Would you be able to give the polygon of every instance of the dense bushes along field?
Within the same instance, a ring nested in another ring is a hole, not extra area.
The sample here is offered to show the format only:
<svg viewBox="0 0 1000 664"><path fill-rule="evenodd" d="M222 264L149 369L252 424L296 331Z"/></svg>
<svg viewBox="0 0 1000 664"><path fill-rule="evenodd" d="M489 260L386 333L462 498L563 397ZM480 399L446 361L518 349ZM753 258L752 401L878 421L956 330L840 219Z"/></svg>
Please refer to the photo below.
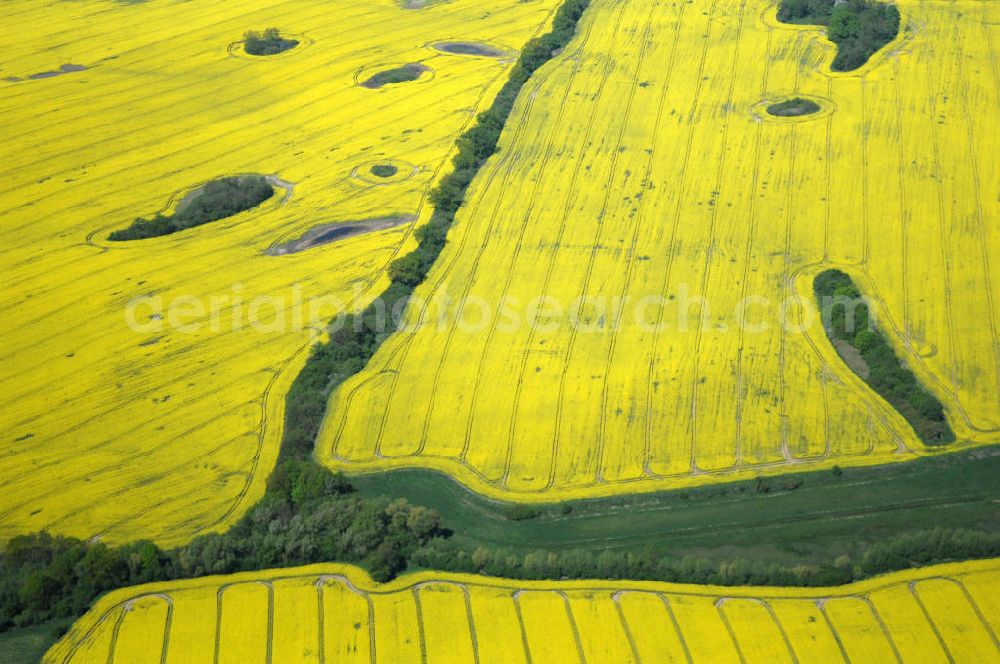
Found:
<svg viewBox="0 0 1000 664"><path fill-rule="evenodd" d="M1000 534L953 529L937 529L889 538L868 547L859 561L844 559L822 566L785 566L737 558L721 563L693 557L661 557L648 553L602 551L599 547L546 551L520 551L481 547L469 552L453 545L436 512L398 501L364 499L354 494L348 481L307 461L286 461L274 472L267 496L227 533L201 536L182 548L164 552L148 541L115 547L42 533L13 538L0 556L0 630L43 623L52 618L80 616L99 595L114 589L143 583L335 561L363 564L377 581L386 581L405 569L415 567L457 572L473 572L520 579L592 578L649 580L724 585L826 586L840 584L878 574L936 562L1000 556Z"/></svg>
<svg viewBox="0 0 1000 664"><path fill-rule="evenodd" d="M828 26L828 38L839 46L831 68L837 71L851 71L864 65L872 55L898 35L900 27L900 15L895 5L866 0L847 0L839 4L834 0L782 0L777 16L780 21L798 24L815 24Z"/></svg>
<svg viewBox="0 0 1000 664"><path fill-rule="evenodd" d="M872 388L906 418L922 441L929 445L941 445L953 442L956 438L945 418L943 405L919 384L914 374L899 360L870 315L867 304L861 304L853 310L853 320L848 320L847 306L824 306L835 301L835 297L857 302L863 296L848 275L838 270L828 270L816 276L814 290L821 309L830 311L823 325L831 341L845 341L858 351L867 366L869 375L863 378Z"/></svg>
<svg viewBox="0 0 1000 664"><path fill-rule="evenodd" d="M138 218L127 228L112 232L108 239L112 241L136 240L166 235L222 219L256 207L274 195L273 187L264 176L236 176L211 181L185 198L172 216L158 214L151 219Z"/></svg>

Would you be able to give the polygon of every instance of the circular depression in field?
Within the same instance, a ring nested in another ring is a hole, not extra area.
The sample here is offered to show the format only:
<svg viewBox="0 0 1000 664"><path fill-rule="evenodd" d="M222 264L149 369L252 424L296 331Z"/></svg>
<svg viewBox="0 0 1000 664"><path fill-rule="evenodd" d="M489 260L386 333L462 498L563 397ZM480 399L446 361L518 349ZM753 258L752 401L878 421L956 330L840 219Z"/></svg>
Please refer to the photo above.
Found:
<svg viewBox="0 0 1000 664"><path fill-rule="evenodd" d="M758 102L750 109L750 113L757 121L775 123L793 123L810 121L826 117L836 111L836 105L832 100L818 96L801 94L772 95Z"/></svg>
<svg viewBox="0 0 1000 664"><path fill-rule="evenodd" d="M389 64L383 63L362 68L357 71L354 78L356 85L370 89L380 89L391 86L418 83L425 83L436 77L433 69L419 62L410 63L393 63Z"/></svg>
<svg viewBox="0 0 1000 664"><path fill-rule="evenodd" d="M503 46L486 42L476 41L448 40L442 40L429 43L428 47L439 52L454 55L470 57L505 59L513 55L513 49Z"/></svg>
<svg viewBox="0 0 1000 664"><path fill-rule="evenodd" d="M355 167L352 172L352 177L367 184L380 185L394 184L408 180L415 176L419 171L419 167L403 160L395 159L379 159L366 162Z"/></svg>

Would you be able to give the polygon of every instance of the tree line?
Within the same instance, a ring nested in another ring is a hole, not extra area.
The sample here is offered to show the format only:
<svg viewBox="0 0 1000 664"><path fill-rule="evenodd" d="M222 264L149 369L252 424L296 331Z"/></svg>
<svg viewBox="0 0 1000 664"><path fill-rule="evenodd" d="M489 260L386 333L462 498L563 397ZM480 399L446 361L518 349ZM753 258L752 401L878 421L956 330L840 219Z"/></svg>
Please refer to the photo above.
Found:
<svg viewBox="0 0 1000 664"><path fill-rule="evenodd" d="M111 590L144 583L301 565L325 561L344 561L363 566L378 580L387 581L406 568L410 556L431 541L445 536L437 512L401 500L360 498L343 478L311 462L286 460L272 472L265 497L227 532L202 535L183 547L164 551L148 540L112 547L104 543L39 533L12 538L0 555L0 630L43 623L54 618L80 617L97 597Z"/></svg>
<svg viewBox="0 0 1000 664"><path fill-rule="evenodd" d="M868 376L863 378L868 385L894 407L911 425L922 441L929 445L942 445L954 442L955 436L947 422L943 406L937 398L922 387L913 373L896 355L870 313L868 305L849 276L840 270L828 270L818 274L814 282L814 291L823 314L824 327L830 339L845 341L857 350L868 367Z"/></svg>
<svg viewBox="0 0 1000 664"><path fill-rule="evenodd" d="M870 544L857 560L845 556L820 565L789 565L737 558L717 562L694 556L657 556L650 548L639 552L622 552L595 548L520 552L508 548L479 546L470 551L454 545L436 512L398 500L359 498L343 478L311 464L284 464L266 498L227 533L205 535L178 549L163 551L150 542L135 542L118 547L41 533L12 538L0 556L0 631L82 615L98 596L114 589L152 582L336 561L354 563L366 568L377 581L387 581L408 568L479 574L523 580L572 579L640 580L730 586L754 585L808 587L840 585L884 573L953 560L982 559L1000 556L1000 533L942 528L905 534Z"/></svg>

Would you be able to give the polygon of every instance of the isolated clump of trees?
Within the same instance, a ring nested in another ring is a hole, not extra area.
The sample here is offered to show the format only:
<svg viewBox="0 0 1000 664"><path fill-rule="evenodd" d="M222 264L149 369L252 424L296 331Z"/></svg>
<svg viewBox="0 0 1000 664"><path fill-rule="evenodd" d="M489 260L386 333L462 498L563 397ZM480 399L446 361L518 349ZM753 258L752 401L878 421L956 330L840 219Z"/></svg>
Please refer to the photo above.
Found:
<svg viewBox="0 0 1000 664"><path fill-rule="evenodd" d="M844 0L838 4L836 0L782 0L777 15L780 21L798 24L815 24L827 26L829 39L839 46L831 68L837 71L850 71L861 67L875 53L898 35L900 28L900 14L895 5L869 0Z"/></svg>
<svg viewBox="0 0 1000 664"><path fill-rule="evenodd" d="M174 213L170 215L157 214L152 219L138 218L127 228L112 232L108 239L112 241L121 241L143 239L166 235L222 219L256 207L274 195L274 189L264 176L236 176L211 181L185 198Z"/></svg>
<svg viewBox="0 0 1000 664"><path fill-rule="evenodd" d="M868 367L869 375L864 380L881 396L906 418L922 441L929 445L941 445L954 442L955 436L947 422L942 404L921 386L912 371L898 359L870 312L867 303L849 275L839 270L828 270L818 274L814 282L814 291L823 314L823 323L828 336L833 340L845 341L857 350Z"/></svg>
<svg viewBox="0 0 1000 664"><path fill-rule="evenodd" d="M244 47L246 52L251 55L260 56L265 56L274 55L291 49L298 45L298 40L283 38L278 29L273 27L267 29L262 33L255 31L249 31L244 34Z"/></svg>
<svg viewBox="0 0 1000 664"><path fill-rule="evenodd" d="M370 168L370 172L377 177L385 178L389 178L393 176L398 172L398 168L391 164L376 164Z"/></svg>

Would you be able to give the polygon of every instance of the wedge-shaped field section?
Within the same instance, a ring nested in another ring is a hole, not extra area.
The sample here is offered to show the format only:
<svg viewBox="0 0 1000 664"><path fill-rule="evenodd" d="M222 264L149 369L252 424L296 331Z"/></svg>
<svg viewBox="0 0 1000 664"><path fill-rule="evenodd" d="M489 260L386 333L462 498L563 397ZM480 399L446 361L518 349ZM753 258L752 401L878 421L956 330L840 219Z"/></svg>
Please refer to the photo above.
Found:
<svg viewBox="0 0 1000 664"><path fill-rule="evenodd" d="M0 141L4 145L0 182L0 297L6 313L0 331L0 539L35 529L121 541L148 537L170 546L210 529L223 529L259 498L277 453L285 393L324 325L338 310L366 304L386 286L385 267L396 257L413 249L412 228L426 211L425 191L437 178L465 125L492 100L511 67L511 62L437 54L424 46L430 40L460 37L521 46L548 23L557 1L497 0L488 14L476 0L457 0L426 10L406 9L390 1L356 3L309 0L279 4L261 0L127 3L92 0L52 4L12 0L0 6L0 23L19 38L0 54L0 76L24 76L61 62L89 62L89 71L37 81L0 82ZM109 233L160 210L168 214L204 182L244 172L268 176L277 193L257 208L171 235L132 242L106 242ZM225 48L249 29L272 25L308 35L309 45L271 58L232 57ZM380 62L432 61L436 78L418 86L389 86L377 92L356 86L355 72ZM409 221L278 257L267 252L318 228L390 217ZM409 165L404 177L358 179L355 169L381 163Z"/></svg>
<svg viewBox="0 0 1000 664"><path fill-rule="evenodd" d="M546 501L721 481L752 473L905 460L929 451L901 415L864 383L827 340L812 290L814 275L833 267L845 271L871 303L879 329L899 359L943 406L958 448L1000 441L1000 209L994 191L1000 160L1000 133L997 128L1000 3L898 1L906 29L862 69L842 75L829 70L835 46L814 28L779 24L769 0L720 0L695 4L662 0L593 0L576 39L529 81L503 133L500 150L475 180L441 257L417 292L403 331L386 341L367 368L334 393L317 450L328 466L353 472L416 465L443 470L481 492L506 499ZM760 114L760 103L792 98L814 99L822 111L783 122Z"/></svg>
<svg viewBox="0 0 1000 664"><path fill-rule="evenodd" d="M351 566L327 565L144 586L117 591L103 598L47 655L44 662L61 664L230 661L321 662L504 662L808 662L992 662L1000 658L997 636L1000 625L1000 561L994 560L912 570L836 588L727 588L644 582L614 581L529 582L462 575L413 574L384 585L375 584L364 572Z"/></svg>

